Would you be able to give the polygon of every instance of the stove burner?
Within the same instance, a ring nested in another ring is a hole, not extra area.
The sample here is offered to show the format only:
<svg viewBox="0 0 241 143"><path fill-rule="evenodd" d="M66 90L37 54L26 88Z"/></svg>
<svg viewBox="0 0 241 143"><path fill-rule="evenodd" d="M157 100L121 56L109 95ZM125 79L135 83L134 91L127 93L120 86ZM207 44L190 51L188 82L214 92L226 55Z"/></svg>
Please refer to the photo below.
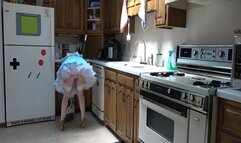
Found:
<svg viewBox="0 0 241 143"><path fill-rule="evenodd" d="M185 73L181 72L175 72L177 73L173 72L154 72L150 73L151 76L155 76L159 77L157 76L162 77L168 77L172 75L173 76L185 76Z"/></svg>
<svg viewBox="0 0 241 143"><path fill-rule="evenodd" d="M161 76L165 77L169 77L171 74L173 77L174 73L175 72L164 72L160 73L161 75Z"/></svg>
<svg viewBox="0 0 241 143"><path fill-rule="evenodd" d="M185 76L185 73L181 72L176 72L175 75L178 76Z"/></svg>
<svg viewBox="0 0 241 143"><path fill-rule="evenodd" d="M193 84L193 85L198 86L205 88L211 88L225 86L226 84L225 83L221 83L221 81L213 80L209 83L205 83L200 81L195 81Z"/></svg>
<svg viewBox="0 0 241 143"><path fill-rule="evenodd" d="M149 74L152 76L156 76L165 77L169 77L170 75L174 75L174 72L154 72Z"/></svg>
<svg viewBox="0 0 241 143"><path fill-rule="evenodd" d="M195 81L193 84L193 85L202 86L204 85L204 82L199 81Z"/></svg>

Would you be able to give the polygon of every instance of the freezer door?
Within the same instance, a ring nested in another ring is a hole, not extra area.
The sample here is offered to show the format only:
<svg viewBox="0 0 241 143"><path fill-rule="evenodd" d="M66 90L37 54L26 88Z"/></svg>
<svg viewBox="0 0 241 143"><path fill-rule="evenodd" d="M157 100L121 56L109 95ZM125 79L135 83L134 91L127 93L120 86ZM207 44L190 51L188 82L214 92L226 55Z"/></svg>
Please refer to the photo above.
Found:
<svg viewBox="0 0 241 143"><path fill-rule="evenodd" d="M5 58L5 80L6 102L6 122L9 123L16 121L26 120L47 117L51 116L55 116L55 95L53 82L54 80L53 62L51 56L51 47L45 47L15 46L5 46L5 52L4 50Z"/></svg>
<svg viewBox="0 0 241 143"><path fill-rule="evenodd" d="M52 8L43 7L20 4L10 3L4 1L3 4L3 15L4 37L4 44L7 45L53 45L54 41L54 9Z"/></svg>

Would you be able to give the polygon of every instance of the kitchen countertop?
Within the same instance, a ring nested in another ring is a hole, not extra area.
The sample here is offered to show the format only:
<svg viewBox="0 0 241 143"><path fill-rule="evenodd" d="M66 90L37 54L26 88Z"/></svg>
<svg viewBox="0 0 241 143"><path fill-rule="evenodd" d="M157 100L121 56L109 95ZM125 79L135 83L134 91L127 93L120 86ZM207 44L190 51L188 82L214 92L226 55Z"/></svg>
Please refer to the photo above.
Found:
<svg viewBox="0 0 241 143"><path fill-rule="evenodd" d="M140 64L135 62L125 61L108 61L92 60L86 60L89 62L93 64L96 64L101 65L105 67L110 68L123 72L137 76L140 76L141 73L152 72L168 71L163 67L159 67L148 65Z"/></svg>
<svg viewBox="0 0 241 143"><path fill-rule="evenodd" d="M100 65L109 68L113 69L130 74L137 76L140 76L141 73L152 72L168 71L170 70L167 70L163 67L159 67L148 65L140 64L135 62L125 61L105 61L101 60L85 59L86 61L90 63ZM59 64L61 63L61 59L57 59L59 60L55 60L55 63Z"/></svg>
<svg viewBox="0 0 241 143"><path fill-rule="evenodd" d="M230 100L241 103L241 90L240 88L230 87L232 88L228 88L218 89L217 91L217 95L218 97Z"/></svg>

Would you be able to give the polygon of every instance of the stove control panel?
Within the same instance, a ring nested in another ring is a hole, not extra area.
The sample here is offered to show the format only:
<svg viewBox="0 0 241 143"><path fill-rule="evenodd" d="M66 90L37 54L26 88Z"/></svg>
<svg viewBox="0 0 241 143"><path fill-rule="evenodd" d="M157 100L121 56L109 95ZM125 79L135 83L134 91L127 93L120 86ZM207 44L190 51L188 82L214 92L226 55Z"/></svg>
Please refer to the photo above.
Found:
<svg viewBox="0 0 241 143"><path fill-rule="evenodd" d="M203 98L199 96L196 95L183 92L181 98L179 99L190 104L194 105L195 106L202 107Z"/></svg>
<svg viewBox="0 0 241 143"><path fill-rule="evenodd" d="M203 108L204 101L203 97L191 93L185 92L181 90L176 89L172 87L169 87L165 85L159 84L159 83L157 84L147 80L144 80L140 79L139 82L139 86L140 88L150 92L155 93L160 96L165 97L171 98L176 100L181 101L187 104L190 104L196 107Z"/></svg>
<svg viewBox="0 0 241 143"><path fill-rule="evenodd" d="M220 61L231 62L232 57L232 50L233 46L231 45L180 45L179 48L178 57L181 59L189 59L196 60L213 61Z"/></svg>

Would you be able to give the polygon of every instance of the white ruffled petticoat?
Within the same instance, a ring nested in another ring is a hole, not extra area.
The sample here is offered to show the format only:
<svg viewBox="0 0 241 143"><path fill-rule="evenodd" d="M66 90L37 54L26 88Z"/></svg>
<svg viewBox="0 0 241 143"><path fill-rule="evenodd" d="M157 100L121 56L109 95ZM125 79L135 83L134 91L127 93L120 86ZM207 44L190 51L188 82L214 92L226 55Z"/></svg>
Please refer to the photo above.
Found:
<svg viewBox="0 0 241 143"><path fill-rule="evenodd" d="M95 73L93 70L92 66L88 63L76 52L77 53L73 53L68 56L65 57L62 62L60 67L57 72L57 77L55 81L54 82L56 91L60 92L60 93L64 94L64 88L65 82L64 84L65 79L69 78L71 74L72 75L80 75L84 77L85 81L84 85L84 89L88 89L94 85L96 81ZM77 92L77 87L76 82L75 82L71 90L71 96L74 96Z"/></svg>

